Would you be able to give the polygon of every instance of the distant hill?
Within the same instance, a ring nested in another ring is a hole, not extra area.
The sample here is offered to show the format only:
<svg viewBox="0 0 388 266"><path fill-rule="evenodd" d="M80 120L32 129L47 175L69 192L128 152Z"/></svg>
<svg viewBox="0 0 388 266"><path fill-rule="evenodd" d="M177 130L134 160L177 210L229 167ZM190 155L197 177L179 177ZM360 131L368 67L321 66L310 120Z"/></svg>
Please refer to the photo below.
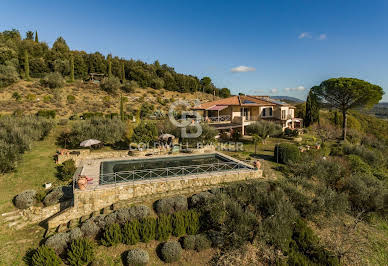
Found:
<svg viewBox="0 0 388 266"><path fill-rule="evenodd" d="M305 100L301 100L301 99L289 96L271 96L272 99L275 99L289 103L303 103L304 101Z"/></svg>

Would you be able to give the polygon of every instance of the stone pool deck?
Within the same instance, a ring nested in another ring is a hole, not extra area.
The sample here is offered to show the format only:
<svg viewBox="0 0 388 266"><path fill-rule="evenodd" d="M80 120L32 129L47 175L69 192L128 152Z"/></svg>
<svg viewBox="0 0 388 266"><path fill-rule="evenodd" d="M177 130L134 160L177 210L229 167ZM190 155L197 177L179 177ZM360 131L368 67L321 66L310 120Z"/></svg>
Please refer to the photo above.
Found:
<svg viewBox="0 0 388 266"><path fill-rule="evenodd" d="M116 203L124 201L130 203L151 195L156 198L161 198L181 193L188 194L196 193L212 187L219 186L226 183L253 179L262 178L262 170L253 168L252 166L221 153L219 154L222 156L249 167L248 169L240 169L218 172L211 172L200 174L181 176L144 180L140 180L122 183L103 185L98 185L98 181L101 161L110 160L128 160L128 158L110 158L88 162L84 162L81 170L81 174L85 174L86 176L95 178L92 184L88 186L86 190L75 189L73 206L68 208L48 219L47 223L49 228L53 228L66 223L71 220L85 216L90 215L95 212L99 212L103 209ZM182 156L182 154L178 154L173 156ZM145 158L135 158L139 160ZM155 155L150 158L155 158Z"/></svg>

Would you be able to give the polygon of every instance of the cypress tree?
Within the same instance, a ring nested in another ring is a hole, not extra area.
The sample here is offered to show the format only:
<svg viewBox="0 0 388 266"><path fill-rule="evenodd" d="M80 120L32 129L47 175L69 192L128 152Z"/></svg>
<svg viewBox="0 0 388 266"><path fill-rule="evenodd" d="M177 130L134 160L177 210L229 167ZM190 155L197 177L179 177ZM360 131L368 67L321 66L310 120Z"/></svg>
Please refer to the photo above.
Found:
<svg viewBox="0 0 388 266"><path fill-rule="evenodd" d="M35 31L35 42L38 43L39 42L38 35L37 31Z"/></svg>
<svg viewBox="0 0 388 266"><path fill-rule="evenodd" d="M121 93L120 100L120 117L123 122L125 118L124 111L124 101Z"/></svg>
<svg viewBox="0 0 388 266"><path fill-rule="evenodd" d="M124 84L125 80L125 73L124 62L122 62L122 81Z"/></svg>
<svg viewBox="0 0 388 266"><path fill-rule="evenodd" d="M320 123L319 122L319 107L318 100L315 94L310 89L306 102L306 112L304 120L304 125L307 127L316 122Z"/></svg>
<svg viewBox="0 0 388 266"><path fill-rule="evenodd" d="M24 52L24 61L25 59L24 63L25 77L26 80L30 80L29 66L29 62L28 53L26 49Z"/></svg>
<svg viewBox="0 0 388 266"><path fill-rule="evenodd" d="M73 55L71 55L70 60L70 78L71 82L74 82L74 59Z"/></svg>

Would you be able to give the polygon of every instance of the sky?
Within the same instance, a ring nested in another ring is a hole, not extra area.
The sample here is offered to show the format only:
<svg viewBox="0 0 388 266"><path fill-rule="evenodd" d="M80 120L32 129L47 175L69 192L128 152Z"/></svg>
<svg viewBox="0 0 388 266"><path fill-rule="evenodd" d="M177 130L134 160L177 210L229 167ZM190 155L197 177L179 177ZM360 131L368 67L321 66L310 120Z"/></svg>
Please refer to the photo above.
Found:
<svg viewBox="0 0 388 266"><path fill-rule="evenodd" d="M177 72L195 75L199 77L210 76L217 88L228 87L234 94L241 93L260 95L287 95L304 99L311 87L331 77L356 77L381 86L386 92L382 100L388 102L388 1L382 0L333 0L246 1L188 0L104 1L38 1L1 0L0 9L0 31L16 28L23 34L29 30L38 30L39 41L44 41L51 45L58 36L62 36L67 42L71 49L93 52L97 51L129 59L138 59L151 63L156 60L174 67Z"/></svg>

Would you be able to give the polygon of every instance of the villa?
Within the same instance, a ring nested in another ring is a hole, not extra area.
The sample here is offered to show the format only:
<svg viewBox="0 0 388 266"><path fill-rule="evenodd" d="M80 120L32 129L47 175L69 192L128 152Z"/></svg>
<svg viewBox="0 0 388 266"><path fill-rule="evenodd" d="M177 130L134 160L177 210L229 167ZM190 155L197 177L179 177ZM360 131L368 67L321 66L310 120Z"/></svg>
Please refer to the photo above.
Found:
<svg viewBox="0 0 388 266"><path fill-rule="evenodd" d="M303 122L302 118L294 118L295 107L289 104L273 99L268 96L259 96L239 95L200 104L192 108L192 110L199 112L203 120L220 130L241 129L243 135L244 133L244 127L257 121L264 120L274 122L280 124L284 130L286 128L294 129L298 128L302 128Z"/></svg>

